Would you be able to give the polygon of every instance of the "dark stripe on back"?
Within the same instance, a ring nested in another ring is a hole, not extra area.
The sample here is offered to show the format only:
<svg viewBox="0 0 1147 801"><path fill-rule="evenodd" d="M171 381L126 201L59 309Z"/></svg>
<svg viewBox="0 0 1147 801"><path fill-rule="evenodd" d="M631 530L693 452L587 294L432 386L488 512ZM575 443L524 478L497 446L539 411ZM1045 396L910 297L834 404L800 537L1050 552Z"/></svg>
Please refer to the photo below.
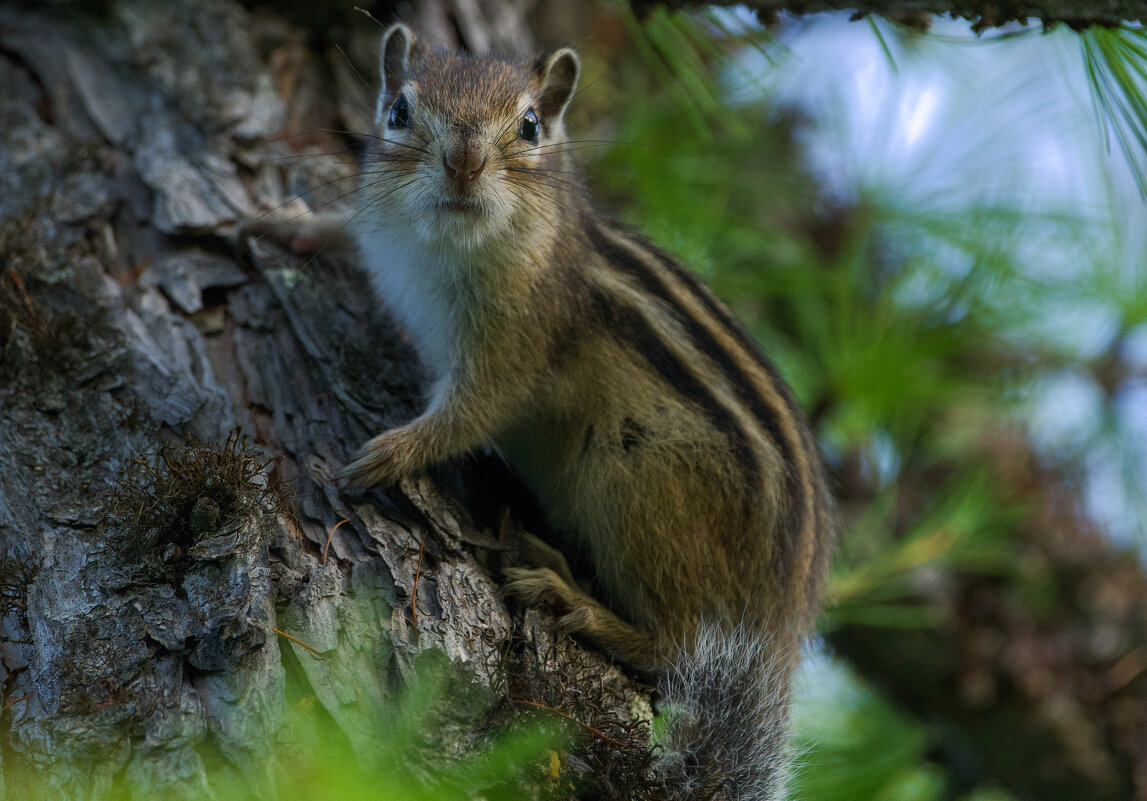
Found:
<svg viewBox="0 0 1147 801"><path fill-rule="evenodd" d="M696 346L720 364L724 373L745 400L751 404L753 398L763 407L763 403L753 385L724 349L716 341L708 330L683 309L675 296L650 267L627 249L603 236L600 231L591 229L591 241L597 251L611 263L621 266L627 274L636 279L644 289L657 297L675 313L677 319L686 329ZM665 268L681 281L742 347L768 374L791 412L799 413L785 383L770 360L763 354L759 346L749 335L742 325L707 289L697 276L677 263L670 255L656 248L643 239L617 228L617 233L635 241L640 247L656 257ZM775 428L768 423L773 416L767 409L763 415L754 407L754 412L772 433Z"/></svg>
<svg viewBox="0 0 1147 801"><path fill-rule="evenodd" d="M685 284L702 303L710 314L717 319L742 347L766 372L774 382L786 403L794 414L799 414L799 408L792 397L787 384L783 379L772 361L767 357L739 319L734 316L713 294L694 273L679 263L672 255L657 247L642 237L626 232L626 235L658 259L662 266Z"/></svg>
<svg viewBox="0 0 1147 801"><path fill-rule="evenodd" d="M804 515L805 489L796 468L795 452L797 447L784 433L777 415L767 404L729 352L720 346L708 329L688 313L653 269L626 248L612 241L595 226L591 224L588 229L592 245L608 263L617 267L639 282L645 290L662 301L686 331L695 347L714 361L737 394L769 433L786 464L785 481L786 489L794 502L790 504L789 537L795 536L799 531ZM697 278L691 275L661 252L641 243L671 269L714 316L765 369L796 422L800 438L800 417L783 381L774 368L727 310L711 299Z"/></svg>
<svg viewBox="0 0 1147 801"><path fill-rule="evenodd" d="M733 451L755 480L760 480L760 469L748 437L732 413L723 406L672 350L668 348L655 331L636 308L620 303L599 287L590 287L591 311L606 330L612 334L620 344L634 349L650 364L660 377L707 414L716 428L728 437Z"/></svg>
<svg viewBox="0 0 1147 801"><path fill-rule="evenodd" d="M796 421L799 437L808 456L809 464L809 479L812 483L814 526L818 533L827 530L822 519L826 505L820 495L823 491L823 477L821 476L816 444L806 423L803 412L793 396L790 387L741 321L730 312L696 274L681 264L669 253L654 245L645 238L619 228L614 230L627 237L656 257L664 268L689 288L711 315L717 319L742 347L766 373ZM803 500L807 500L801 495L796 495Z"/></svg>

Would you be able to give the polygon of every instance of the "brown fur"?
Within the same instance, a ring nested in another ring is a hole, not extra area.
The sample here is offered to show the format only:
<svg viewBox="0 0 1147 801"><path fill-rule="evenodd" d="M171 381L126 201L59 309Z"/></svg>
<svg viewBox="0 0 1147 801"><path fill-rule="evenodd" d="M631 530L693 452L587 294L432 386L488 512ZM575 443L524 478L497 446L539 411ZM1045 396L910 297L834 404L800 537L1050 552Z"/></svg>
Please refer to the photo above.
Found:
<svg viewBox="0 0 1147 801"><path fill-rule="evenodd" d="M427 212L425 196L480 208L474 234L443 212L444 247L440 277L419 275L410 280L433 283L451 330L416 339L438 380L429 408L420 418L373 438L346 472L357 485L392 482L425 466L493 441L535 490L555 529L572 538L565 546L587 553L597 571L594 598L549 567L508 570L507 590L530 603L549 602L569 630L638 669L659 672L690 642L702 620L745 624L766 634L788 661L812 619L832 537L829 506L813 438L777 372L718 300L671 258L597 214L572 171L561 116L577 76L577 57L565 50L529 64L426 50L405 27L390 29L383 46L384 93L363 183L367 203L391 203L384 221L367 209L358 222L361 248ZM437 175L439 158L485 166L480 176L463 185ZM524 97L538 113L544 134L537 146L519 139ZM410 125L390 127L387 117L400 95L410 104ZM419 182L423 195L384 183L371 194L371 177ZM416 301L406 313L415 327L423 311ZM371 253L383 272L387 255Z"/></svg>

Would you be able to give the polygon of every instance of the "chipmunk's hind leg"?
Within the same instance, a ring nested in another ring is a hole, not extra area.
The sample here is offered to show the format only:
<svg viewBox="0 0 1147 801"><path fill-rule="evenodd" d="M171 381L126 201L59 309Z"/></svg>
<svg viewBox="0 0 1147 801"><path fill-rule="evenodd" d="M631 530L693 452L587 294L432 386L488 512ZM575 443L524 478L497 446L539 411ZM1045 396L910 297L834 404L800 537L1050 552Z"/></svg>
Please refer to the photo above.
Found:
<svg viewBox="0 0 1147 801"><path fill-rule="evenodd" d="M536 568L509 568L504 571L507 578L505 591L530 606L548 605L557 616L560 628L624 663L634 670L651 676L661 673L667 664L667 656L653 638L639 631L550 567ZM564 572L569 576L568 565Z"/></svg>
<svg viewBox="0 0 1147 801"><path fill-rule="evenodd" d="M562 552L539 537L528 532L517 529L513 531L514 548L517 560L521 564L529 565L535 568L548 568L558 575L569 587L577 588L578 584L566 559Z"/></svg>

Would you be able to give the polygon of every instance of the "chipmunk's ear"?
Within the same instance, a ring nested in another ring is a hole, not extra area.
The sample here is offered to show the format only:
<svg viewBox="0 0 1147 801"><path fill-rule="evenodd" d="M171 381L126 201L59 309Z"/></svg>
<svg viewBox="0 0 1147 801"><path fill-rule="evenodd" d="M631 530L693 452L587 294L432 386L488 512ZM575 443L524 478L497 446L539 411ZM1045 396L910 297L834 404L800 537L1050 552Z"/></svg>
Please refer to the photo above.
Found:
<svg viewBox="0 0 1147 801"><path fill-rule="evenodd" d="M418 42L413 32L403 23L395 23L384 32L380 49L380 73L382 80L382 94L389 98L397 94L405 80L410 68L411 56L417 53Z"/></svg>
<svg viewBox="0 0 1147 801"><path fill-rule="evenodd" d="M534 64L531 70L540 83L538 110L545 119L552 120L560 117L574 92L580 70L580 60L572 49L564 48L539 58Z"/></svg>

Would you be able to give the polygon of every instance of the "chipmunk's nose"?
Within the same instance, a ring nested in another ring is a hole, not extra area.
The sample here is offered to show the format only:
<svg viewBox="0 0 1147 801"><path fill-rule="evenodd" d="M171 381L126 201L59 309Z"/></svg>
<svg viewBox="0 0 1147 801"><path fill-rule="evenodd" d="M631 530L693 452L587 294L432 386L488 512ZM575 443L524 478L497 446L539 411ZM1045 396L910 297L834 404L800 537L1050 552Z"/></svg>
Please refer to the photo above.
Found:
<svg viewBox="0 0 1147 801"><path fill-rule="evenodd" d="M473 149L462 149L448 151L443 157L443 165L448 177L461 185L465 185L477 179L484 169L486 162L485 156Z"/></svg>

